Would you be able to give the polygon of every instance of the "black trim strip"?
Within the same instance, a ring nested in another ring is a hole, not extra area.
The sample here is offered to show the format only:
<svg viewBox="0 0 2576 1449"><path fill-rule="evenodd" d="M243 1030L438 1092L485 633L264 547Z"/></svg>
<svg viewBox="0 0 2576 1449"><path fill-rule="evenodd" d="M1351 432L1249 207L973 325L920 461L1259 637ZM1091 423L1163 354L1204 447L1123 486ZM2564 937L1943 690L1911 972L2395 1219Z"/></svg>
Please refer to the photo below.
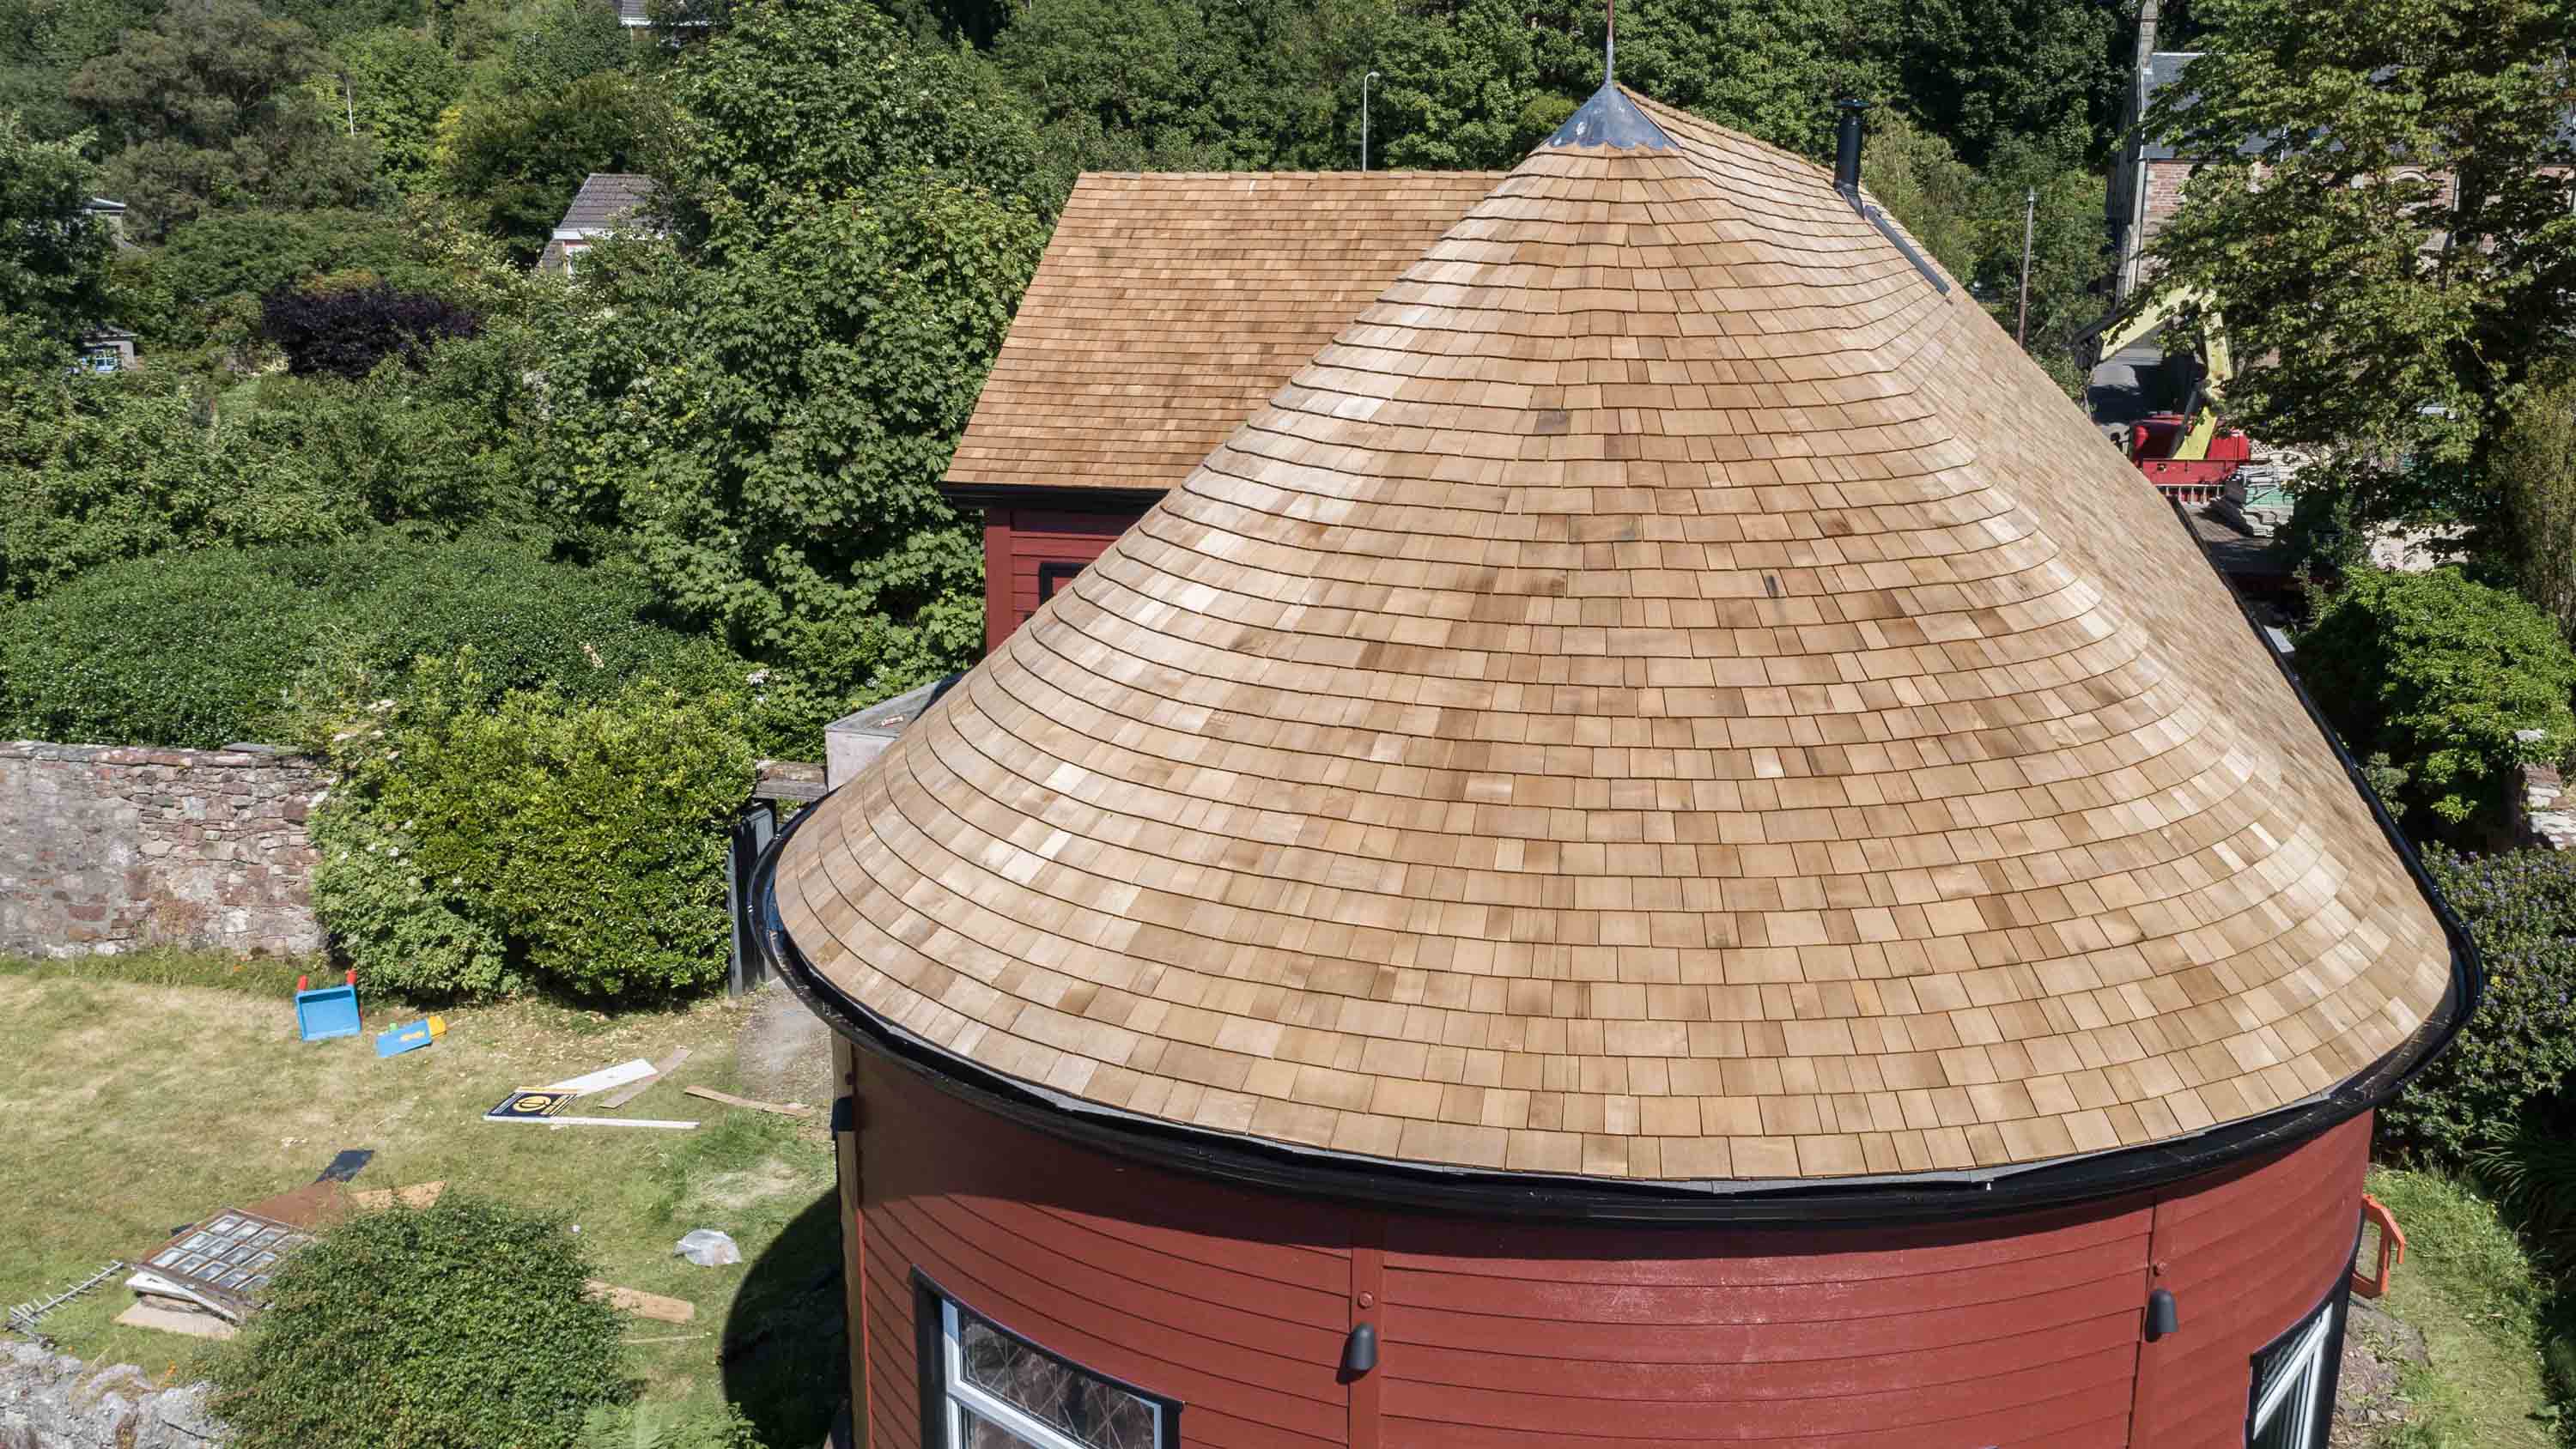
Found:
<svg viewBox="0 0 2576 1449"><path fill-rule="evenodd" d="M752 887L760 918L754 940L779 978L840 1033L960 1099L1019 1124L1133 1160L1272 1192L1400 1208L1522 1219L1639 1223L1781 1225L1923 1222L2072 1205L2160 1186L2311 1139L2387 1101L2451 1041L2483 995L2484 977L2468 935L2341 741L2240 598L2239 611L2335 755L2439 921L2451 949L2451 981L2434 1013L2398 1048L2332 1090L2259 1116L2218 1125L2191 1136L2081 1156L1977 1171L1824 1179L1637 1181L1487 1170L1400 1161L1262 1140L1178 1124L1094 1104L1005 1076L921 1039L861 1007L814 969L782 926L776 902L775 864L817 809L805 809L781 832L756 866Z"/></svg>
<svg viewBox="0 0 2576 1449"><path fill-rule="evenodd" d="M1167 496L1171 488L1144 488L972 483L942 483L942 496L955 507L1043 507L1057 511L1103 513L1146 509Z"/></svg>

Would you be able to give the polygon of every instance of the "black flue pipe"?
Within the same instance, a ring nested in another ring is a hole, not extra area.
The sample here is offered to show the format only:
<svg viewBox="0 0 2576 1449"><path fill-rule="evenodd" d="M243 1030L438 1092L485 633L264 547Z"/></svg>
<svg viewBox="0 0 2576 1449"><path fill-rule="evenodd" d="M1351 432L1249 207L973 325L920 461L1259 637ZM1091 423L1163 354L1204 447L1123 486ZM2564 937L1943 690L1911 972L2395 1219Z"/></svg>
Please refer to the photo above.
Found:
<svg viewBox="0 0 2576 1449"><path fill-rule="evenodd" d="M1856 99L1845 99L1838 102L1838 117L1835 186L1847 194L1856 195L1860 184L1864 131L1864 113L1870 103Z"/></svg>

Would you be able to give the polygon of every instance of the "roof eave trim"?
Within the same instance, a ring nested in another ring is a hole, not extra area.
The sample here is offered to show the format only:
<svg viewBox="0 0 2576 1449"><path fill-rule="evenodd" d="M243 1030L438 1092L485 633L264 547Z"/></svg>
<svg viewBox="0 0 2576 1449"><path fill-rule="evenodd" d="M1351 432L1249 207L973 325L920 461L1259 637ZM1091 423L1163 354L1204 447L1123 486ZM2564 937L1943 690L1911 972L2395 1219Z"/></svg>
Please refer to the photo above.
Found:
<svg viewBox="0 0 2576 1449"><path fill-rule="evenodd" d="M2469 936L2342 742L2240 598L2239 613L2333 752L2433 912L2450 947L2450 980L2441 1001L2404 1043L2336 1087L2270 1111L2155 1143L1984 1169L1865 1177L1770 1179L1630 1180L1480 1169L1386 1159L1197 1128L1107 1107L1004 1075L935 1045L867 1010L815 970L783 927L775 896L777 859L818 810L807 808L779 834L757 863L751 889L759 924L753 940L772 972L839 1033L962 1099L1020 1125L1149 1164L1266 1191L1401 1208L1519 1219L1646 1224L1862 1224L1942 1221L2070 1206L2159 1187L2309 1140L2388 1101L2451 1042L2484 996L2485 977Z"/></svg>

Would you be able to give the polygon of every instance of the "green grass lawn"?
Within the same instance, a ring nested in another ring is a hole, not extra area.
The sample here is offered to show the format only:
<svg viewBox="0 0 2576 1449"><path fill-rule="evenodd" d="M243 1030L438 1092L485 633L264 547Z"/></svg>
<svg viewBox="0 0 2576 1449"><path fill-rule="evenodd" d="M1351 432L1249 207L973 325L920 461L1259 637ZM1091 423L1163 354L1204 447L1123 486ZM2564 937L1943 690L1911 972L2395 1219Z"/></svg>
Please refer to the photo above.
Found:
<svg viewBox="0 0 2576 1449"><path fill-rule="evenodd" d="M432 1048L380 1060L365 1037L306 1044L294 1036L290 970L179 959L132 964L145 981L102 979L96 968L0 961L0 1213L0 1306L52 1293L113 1258L136 1262L178 1225L308 1183L340 1148L374 1149L358 1189L444 1180L450 1190L558 1213L576 1225L601 1278L695 1303L698 1317L686 1326L635 1319L628 1340L649 1401L676 1411L734 1401L778 1449L819 1443L845 1386L831 1149L823 1110L802 1122L682 1096L682 1085L734 1088L734 1038L746 1011L723 1002L608 1016L536 1001L446 1011L451 1030ZM612 1115L701 1120L697 1131L487 1125L479 1115L509 1092L686 1045L692 1059ZM196 1340L112 1324L132 1295L113 1285L58 1311L44 1325L65 1352L182 1381L214 1350ZM692 1227L721 1228L742 1245L743 1265L700 1269L671 1254L676 1238ZM366 1003L368 1032L418 1013Z"/></svg>
<svg viewBox="0 0 2576 1449"><path fill-rule="evenodd" d="M2425 1173L2375 1167L2368 1189L2391 1209L2409 1239L2408 1257L2394 1275L2383 1307L2424 1334L2430 1365L2407 1373L2400 1387L2416 1408L2414 1419L2391 1441L2391 1449L2555 1449L2566 1440L2544 1360L2544 1346L2567 1310L2533 1267L2520 1241L2483 1196L2459 1182Z"/></svg>

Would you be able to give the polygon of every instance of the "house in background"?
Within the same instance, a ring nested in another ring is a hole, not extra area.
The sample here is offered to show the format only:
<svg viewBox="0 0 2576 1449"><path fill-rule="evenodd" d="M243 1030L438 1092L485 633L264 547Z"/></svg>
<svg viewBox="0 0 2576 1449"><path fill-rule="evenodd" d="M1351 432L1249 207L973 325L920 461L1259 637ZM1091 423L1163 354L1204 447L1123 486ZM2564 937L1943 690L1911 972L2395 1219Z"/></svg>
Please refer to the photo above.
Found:
<svg viewBox="0 0 2576 1449"><path fill-rule="evenodd" d="M77 340L79 355L75 367L82 372L104 375L139 368L136 334L123 328L102 325L83 332ZM94 195L80 209L82 217L93 220L106 230L116 251L136 251L135 245L126 238L124 221L128 208L124 202Z"/></svg>
<svg viewBox="0 0 2576 1449"><path fill-rule="evenodd" d="M993 648L1188 473L1502 178L1499 172L1088 174L1079 179L1020 306L944 479L951 503L983 512L987 589L986 648Z"/></svg>
<svg viewBox="0 0 2576 1449"><path fill-rule="evenodd" d="M579 256L597 241L616 234L659 236L659 231L644 220L642 213L654 187L650 177L631 173L592 173L586 178L552 235L538 263L540 271L571 276Z"/></svg>

